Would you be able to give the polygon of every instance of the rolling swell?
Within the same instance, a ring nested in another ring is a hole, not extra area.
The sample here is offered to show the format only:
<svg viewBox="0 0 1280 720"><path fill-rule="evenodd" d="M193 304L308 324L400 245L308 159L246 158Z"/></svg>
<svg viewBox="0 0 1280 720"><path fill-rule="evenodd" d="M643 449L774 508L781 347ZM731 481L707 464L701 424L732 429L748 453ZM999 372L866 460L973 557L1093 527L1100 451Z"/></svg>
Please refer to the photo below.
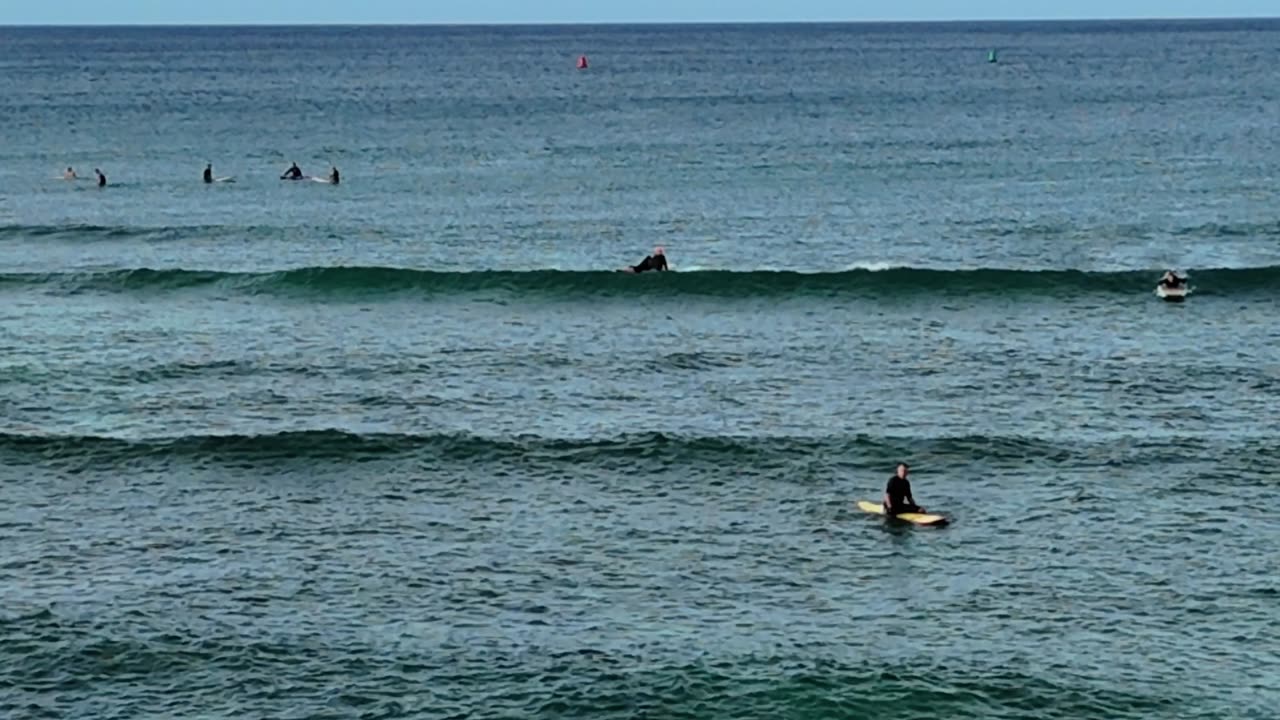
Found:
<svg viewBox="0 0 1280 720"><path fill-rule="evenodd" d="M550 718L661 718L697 720L708 717L815 720L834 718L1044 718L1048 720L1099 717L1126 719L1164 717L1176 708L1181 717L1204 717L1193 702L1161 696L1155 689L1129 691L1107 682L1029 668L1010 670L984 663L962 664L931 661L891 664L818 660L803 656L741 656L723 652L694 663L590 649L544 655L408 647L374 648L363 644L323 645L228 635L200 637L185 629L145 636L97 627L24 628L21 660L0 651L0 670L22 700L61 699L59 690L85 684L121 703L150 704L175 695L210 711L227 711L229 715L274 717L287 706L287 716L333 716L332 707L351 709L349 717ZM232 699L217 691L234 679L241 692ZM333 667L343 668L342 688L333 688ZM421 686L446 687L422 698Z"/></svg>
<svg viewBox="0 0 1280 720"><path fill-rule="evenodd" d="M176 627L142 613L132 613L129 622L101 623L43 610L0 620L9 642L0 648L0 677L12 691L0 700L0 709L19 714L34 707L49 717L85 715L66 704L69 688L88 688L120 704L173 705L177 715L193 702L218 715L276 717L284 707L288 716L332 716L334 707L352 710L351 717L385 717L550 718L576 717L623 718L906 718L1160 718L1176 708L1182 717L1201 717L1193 697L1170 698L1157 688L1124 689L1124 683L1046 669L1033 661L1015 669L991 662L840 660L823 658L785 646L749 654L718 649L692 661L660 643L641 648L568 647L533 651L419 641L410 636L395 644L374 645L354 638L295 638L281 632L258 636L227 629L228 623ZM221 596L219 605L235 608L249 599L279 605L292 600L284 583L268 598L239 593ZM233 681L241 691L231 696L218 691ZM342 668L342 687L334 689L334 667ZM181 590L199 598L199 585ZM442 688L423 697L424 685Z"/></svg>
<svg viewBox="0 0 1280 720"><path fill-rule="evenodd" d="M850 438L746 437L684 437L659 433L642 433L603 439L561 439L532 436L490 437L460 433L405 434L359 434L336 430L316 430L258 435L206 435L134 440L82 435L60 436L0 434L0 454L19 454L53 460L93 459L106 462L155 457L187 457L230 461L288 459L360 460L381 457L427 456L449 460L603 460L723 461L729 457L745 460L766 457L806 457L845 453L854 447L867 454L896 456L910 447L919 452L923 443L944 454L981 454L993 457L1021 457L1031 454L1055 453L1052 446L1035 440L973 436L929 440L878 438L863 435Z"/></svg>
<svg viewBox="0 0 1280 720"><path fill-rule="evenodd" d="M115 226L88 224L64 224L60 225L0 225L0 239L13 239L32 238L39 239L62 238L97 239L121 239L148 236L156 230L133 226Z"/></svg>
<svg viewBox="0 0 1280 720"><path fill-rule="evenodd" d="M558 299L659 296L750 298L843 296L877 298L932 296L988 296L1069 297L1095 294L1142 295L1153 289L1160 270L1105 272L989 269L953 270L912 268L862 269L828 272L703 270L638 276L602 271L562 271L556 270L448 272L386 267L306 267L260 274L198 270L145 268L65 273L0 273L0 287L29 288L72 294L83 292L142 293L212 288L246 294L326 300L360 299L389 294L426 295L436 297L463 296L471 294ZM1243 295L1271 291L1280 284L1280 265L1255 268L1198 270L1191 275L1191 288L1200 295Z"/></svg>
<svg viewBox="0 0 1280 720"><path fill-rule="evenodd" d="M262 225L244 226L218 224L214 225L105 225L82 223L62 224L18 224L0 225L0 241L15 241L32 240L41 242L58 241L88 243L104 241L118 241L141 240L150 242L173 241L189 241L196 238L221 237L256 239L280 236L295 228L279 228Z"/></svg>
<svg viewBox="0 0 1280 720"><path fill-rule="evenodd" d="M319 461L360 463L375 460L421 460L435 463L582 466L644 465L654 469L675 466L701 470L743 465L759 469L779 469L813 461L854 469L878 470L907 457L924 471L944 471L953 467L1025 467L1029 466L1104 467L1158 457L1171 462L1189 461L1214 450L1195 438L1124 438L1106 442L1066 441L1014 436L965 435L941 437L902 437L865 435L816 437L680 436L654 432L590 439L570 439L523 436L489 437L465 433L361 434L332 429L256 435L203 435L142 439L124 439L87 435L60 436L0 433L0 463L31 463L67 469L87 469L151 462L188 464L269 465ZM1231 451L1241 468L1274 464L1275 448L1260 440L1238 443Z"/></svg>

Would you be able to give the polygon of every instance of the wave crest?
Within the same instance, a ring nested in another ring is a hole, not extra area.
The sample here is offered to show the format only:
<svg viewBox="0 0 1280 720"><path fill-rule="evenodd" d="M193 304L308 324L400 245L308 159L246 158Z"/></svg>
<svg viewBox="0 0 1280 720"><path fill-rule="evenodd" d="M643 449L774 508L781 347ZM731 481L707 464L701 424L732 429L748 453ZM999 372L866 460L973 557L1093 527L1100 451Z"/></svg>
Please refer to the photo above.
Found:
<svg viewBox="0 0 1280 720"><path fill-rule="evenodd" d="M359 298L390 294L441 296L474 294L561 299L651 296L703 296L729 298L815 297L836 296L883 298L920 296L1034 296L1064 297L1094 294L1132 295L1150 293L1160 275L1160 270L1106 272L990 269L952 270L888 267L862 268L829 272L713 270L636 275L606 271L506 270L459 272L372 266L305 267L267 273L241 273L198 270L144 268L72 273L0 273L0 286L41 288L64 293L95 292L136 293L178 291L212 287L244 293L328 299ZM1255 268L1197 270L1190 275L1197 294L1234 295L1271 291L1280 284L1280 265Z"/></svg>

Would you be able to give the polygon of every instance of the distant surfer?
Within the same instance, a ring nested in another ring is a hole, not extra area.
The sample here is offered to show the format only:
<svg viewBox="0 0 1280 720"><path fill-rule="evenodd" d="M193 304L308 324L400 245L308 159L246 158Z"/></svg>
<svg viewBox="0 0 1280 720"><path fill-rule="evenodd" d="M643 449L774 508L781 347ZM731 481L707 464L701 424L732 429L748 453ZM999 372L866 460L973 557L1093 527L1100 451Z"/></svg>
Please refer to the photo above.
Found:
<svg viewBox="0 0 1280 720"><path fill-rule="evenodd" d="M340 175L338 170L335 165L331 170L329 177L329 183L336 185L340 184Z"/></svg>
<svg viewBox="0 0 1280 720"><path fill-rule="evenodd" d="M885 490L883 503L886 515L897 515L903 513L924 513L925 509L915 504L908 478L909 466L905 463L899 463L896 469L896 473L889 479Z"/></svg>
<svg viewBox="0 0 1280 720"><path fill-rule="evenodd" d="M94 172L97 176L97 184L99 188L106 187L107 183L107 179L104 173L101 172L100 169L95 168Z"/></svg>
<svg viewBox="0 0 1280 720"><path fill-rule="evenodd" d="M1162 277L1159 282L1159 286L1168 289L1179 289L1185 286L1185 278L1180 277L1174 270L1168 270Z"/></svg>
<svg viewBox="0 0 1280 720"><path fill-rule="evenodd" d="M63 180L76 180L77 176L73 168L68 166L63 176Z"/></svg>
<svg viewBox="0 0 1280 720"><path fill-rule="evenodd" d="M578 59L576 65L577 69L582 70L588 69L589 65L587 57L585 55L581 55Z"/></svg>
<svg viewBox="0 0 1280 720"><path fill-rule="evenodd" d="M282 180L299 180L303 179L303 173L295 161L291 166L281 177Z"/></svg>
<svg viewBox="0 0 1280 720"><path fill-rule="evenodd" d="M212 184L214 181L213 173L211 164L207 164L203 172L203 182L207 184Z"/></svg>
<svg viewBox="0 0 1280 720"><path fill-rule="evenodd" d="M656 247L652 255L648 256L638 264L624 269L623 272L641 273L648 271L666 271L669 270L663 247Z"/></svg>

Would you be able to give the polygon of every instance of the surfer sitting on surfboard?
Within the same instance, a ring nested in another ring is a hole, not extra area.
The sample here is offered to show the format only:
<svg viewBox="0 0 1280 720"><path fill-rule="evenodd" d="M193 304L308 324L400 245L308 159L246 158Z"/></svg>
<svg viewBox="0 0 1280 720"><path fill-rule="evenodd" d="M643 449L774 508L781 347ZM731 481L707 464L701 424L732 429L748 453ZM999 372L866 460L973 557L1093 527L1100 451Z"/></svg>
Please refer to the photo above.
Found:
<svg viewBox="0 0 1280 720"><path fill-rule="evenodd" d="M656 271L667 271L668 267L663 247L656 247L652 255L645 258L640 264L630 267L629 271L636 273L640 273L651 270Z"/></svg>
<svg viewBox="0 0 1280 720"><path fill-rule="evenodd" d="M1183 287L1185 279L1178 276L1174 270L1168 270L1164 275L1159 282L1159 286L1170 289L1175 289Z"/></svg>
<svg viewBox="0 0 1280 720"><path fill-rule="evenodd" d="M299 180L303 178L303 174L301 170L295 162L291 166L281 178L283 180L287 179L290 180Z"/></svg>
<svg viewBox="0 0 1280 720"><path fill-rule="evenodd" d="M908 478L909 466L905 463L899 463L896 470L896 474L889 479L886 487L883 502L886 515L897 515L903 513L924 513L925 509L915 504Z"/></svg>
<svg viewBox="0 0 1280 720"><path fill-rule="evenodd" d="M211 164L207 164L203 172L203 182L207 184L212 184L214 181L213 175L212 168Z"/></svg>
<svg viewBox="0 0 1280 720"><path fill-rule="evenodd" d="M337 185L340 183L340 175L338 170L335 165L331 170L329 178L329 182L332 184Z"/></svg>
<svg viewBox="0 0 1280 720"><path fill-rule="evenodd" d="M77 179L77 175L72 167L68 167L63 177L66 180L73 180Z"/></svg>

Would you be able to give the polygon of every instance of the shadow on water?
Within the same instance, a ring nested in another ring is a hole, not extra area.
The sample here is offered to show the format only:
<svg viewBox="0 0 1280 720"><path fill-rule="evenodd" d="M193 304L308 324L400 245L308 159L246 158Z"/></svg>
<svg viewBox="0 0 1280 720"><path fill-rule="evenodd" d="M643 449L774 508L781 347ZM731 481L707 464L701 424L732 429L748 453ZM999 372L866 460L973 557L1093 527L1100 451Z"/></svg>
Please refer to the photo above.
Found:
<svg viewBox="0 0 1280 720"><path fill-rule="evenodd" d="M909 541L910 537L920 529L913 526L907 522L891 520L881 520L879 523L879 530L884 534L892 538L895 546L901 545Z"/></svg>

